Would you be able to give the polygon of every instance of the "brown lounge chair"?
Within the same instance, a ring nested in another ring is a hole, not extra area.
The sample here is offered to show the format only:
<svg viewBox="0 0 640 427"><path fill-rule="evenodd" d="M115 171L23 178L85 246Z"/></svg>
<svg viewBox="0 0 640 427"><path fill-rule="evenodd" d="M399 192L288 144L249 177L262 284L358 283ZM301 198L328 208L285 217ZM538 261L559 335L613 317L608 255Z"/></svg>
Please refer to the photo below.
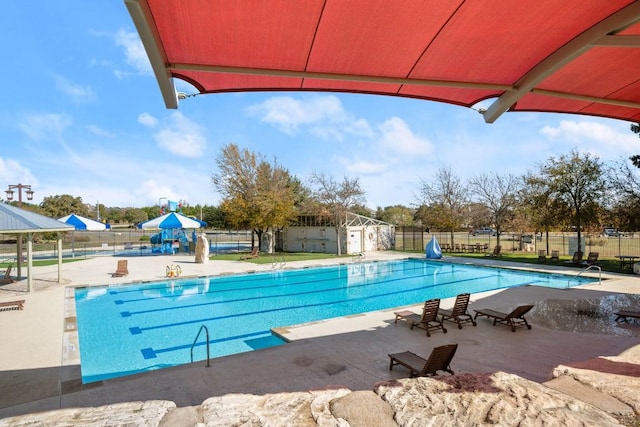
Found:
<svg viewBox="0 0 640 427"><path fill-rule="evenodd" d="M615 320L616 322L620 321L629 322L629 318L640 319L640 312L638 311L624 310L620 310L614 313L617 316Z"/></svg>
<svg viewBox="0 0 640 427"><path fill-rule="evenodd" d="M1 311L8 310L23 310L24 306L25 300L15 300L17 301L0 302L0 309Z"/></svg>
<svg viewBox="0 0 640 427"><path fill-rule="evenodd" d="M550 260L552 262L559 262L559 251L557 250L552 250Z"/></svg>
<svg viewBox="0 0 640 427"><path fill-rule="evenodd" d="M485 256L492 257L499 257L501 254L501 245L496 245L491 253L486 253Z"/></svg>
<svg viewBox="0 0 640 427"><path fill-rule="evenodd" d="M118 260L116 272L112 273L112 277L120 277L127 276L129 272L128 271L128 260Z"/></svg>
<svg viewBox="0 0 640 427"><path fill-rule="evenodd" d="M392 370L394 365L402 365L409 369L411 377L420 376L433 376L437 375L437 371L443 371L455 375L450 366L451 361L453 358L457 349L458 344L450 344L437 347L433 349L431 354L427 360L410 351L394 354L389 354L390 360L390 365L389 369Z"/></svg>
<svg viewBox="0 0 640 427"><path fill-rule="evenodd" d="M585 264L590 266L593 265L597 265L598 263L599 253L597 252L590 252L586 261Z"/></svg>
<svg viewBox="0 0 640 427"><path fill-rule="evenodd" d="M446 320L455 322L458 324L458 328L462 330L462 324L471 322L473 326L476 326L476 322L468 311L468 305L470 297L469 292L464 294L459 294L456 299L454 306L451 310L440 309L439 312L442 322Z"/></svg>
<svg viewBox="0 0 640 427"><path fill-rule="evenodd" d="M515 332L517 327L522 326L526 326L528 330L532 328L524 317L524 315L530 311L534 306L532 305L523 305L516 308L509 314L489 309L483 309L473 310L476 312L475 319L479 316L485 316L490 319L494 319L493 324L500 323L511 327L513 333Z"/></svg>
<svg viewBox="0 0 640 427"><path fill-rule="evenodd" d="M3 278L0 279L0 284L6 284L13 283L14 281L11 277L11 275L12 265L9 265L6 270L4 274Z"/></svg>
<svg viewBox="0 0 640 427"><path fill-rule="evenodd" d="M438 318L440 299L433 299L425 301L423 308L422 315L419 315L410 311L406 311L394 312L395 316L395 324L398 320L403 319L411 323L410 329L417 327L426 330L427 337L430 337L430 330L442 329L443 333L448 332L441 322Z"/></svg>
<svg viewBox="0 0 640 427"><path fill-rule="evenodd" d="M241 260L250 259L258 257L259 253L259 246L258 248L257 246L253 248L250 254L243 256L240 258Z"/></svg>
<svg viewBox="0 0 640 427"><path fill-rule="evenodd" d="M582 259L583 255L583 253L579 251L575 251L573 255L572 260L566 261L565 260L565 264L576 266L582 265L583 263Z"/></svg>

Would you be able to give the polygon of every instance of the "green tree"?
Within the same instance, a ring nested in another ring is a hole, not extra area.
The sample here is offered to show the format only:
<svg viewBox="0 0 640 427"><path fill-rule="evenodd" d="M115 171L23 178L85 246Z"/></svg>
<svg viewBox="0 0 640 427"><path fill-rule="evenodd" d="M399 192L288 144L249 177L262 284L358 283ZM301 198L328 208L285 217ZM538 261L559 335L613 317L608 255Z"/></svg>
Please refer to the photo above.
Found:
<svg viewBox="0 0 640 427"><path fill-rule="evenodd" d="M386 222L400 226L410 226L414 224L413 218L416 210L402 205L393 205L395 206L378 207L376 211L375 218Z"/></svg>
<svg viewBox="0 0 640 427"><path fill-rule="evenodd" d="M454 233L463 223L465 211L464 210L465 206L468 202L468 193L467 186L463 184L460 178L454 174L449 167L442 167L437 172L434 178L430 181L420 180L421 184L419 198L422 204L427 206L427 209L421 210L423 216L421 219L424 225L435 228L449 231L452 245L454 241Z"/></svg>
<svg viewBox="0 0 640 427"><path fill-rule="evenodd" d="M59 218L73 213L82 216L88 217L89 213L87 205L84 204L81 197L75 197L66 194L64 195L49 196L44 198L40 205L46 215L55 218Z"/></svg>
<svg viewBox="0 0 640 427"><path fill-rule="evenodd" d="M142 209L136 208L123 208L123 213L122 218L123 216L124 221L133 226L136 226L138 223L146 221L149 219L146 211Z"/></svg>
<svg viewBox="0 0 640 427"><path fill-rule="evenodd" d="M582 154L574 149L567 155L562 155L557 158L550 157L545 164L540 166L539 175L541 180L547 183L549 197L567 208L570 215L571 226L576 228L577 234L578 251L581 247L581 234L583 227L592 223L598 222L598 212L606 191L605 170L599 158L588 153Z"/></svg>
<svg viewBox="0 0 640 427"><path fill-rule="evenodd" d="M503 175L499 175L496 173L487 173L473 177L469 182L470 190L477 199L486 206L491 216L492 225L496 227L497 239L496 245L500 245L500 236L504 226L510 222L514 216L514 212L518 202L518 197L521 187L521 180L511 174Z"/></svg>
<svg viewBox="0 0 640 427"><path fill-rule="evenodd" d="M336 181L333 177L322 173L316 173L314 172L311 177L311 182L316 188L315 194L323 209L333 217L337 240L337 255L341 255L341 231L346 221L347 213L349 213L353 207L364 204L364 190L362 189L358 178L350 178L345 176L341 182Z"/></svg>
<svg viewBox="0 0 640 427"><path fill-rule="evenodd" d="M295 206L294 191L296 184L287 170L280 166L276 161L269 163L261 155L254 153L247 149L241 150L234 144L229 144L222 148L220 154L216 160L219 172L212 175L212 182L223 198L221 206L229 223L236 228L252 229L257 236L260 243L263 239L263 234L284 226L295 214ZM273 252L273 239L269 239L268 251ZM252 247L256 245L252 234Z"/></svg>
<svg viewBox="0 0 640 427"><path fill-rule="evenodd" d="M568 216L567 207L561 200L554 198L548 182L538 174L530 173L524 176L524 186L522 192L522 202L525 207L527 213L530 221L536 232L538 231L546 233L546 252L549 253L549 233Z"/></svg>

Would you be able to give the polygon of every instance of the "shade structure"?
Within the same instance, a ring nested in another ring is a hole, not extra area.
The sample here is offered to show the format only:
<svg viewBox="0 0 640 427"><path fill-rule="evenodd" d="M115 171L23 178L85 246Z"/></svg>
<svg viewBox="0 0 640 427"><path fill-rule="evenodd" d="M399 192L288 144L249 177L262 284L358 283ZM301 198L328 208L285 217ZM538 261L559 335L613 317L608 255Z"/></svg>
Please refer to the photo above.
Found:
<svg viewBox="0 0 640 427"><path fill-rule="evenodd" d="M76 230L98 231L102 231L106 229L106 225L100 222L84 217L75 214L71 214L58 219L60 222L74 226Z"/></svg>
<svg viewBox="0 0 640 427"><path fill-rule="evenodd" d="M173 78L181 79L194 85L201 94L243 91L330 91L388 95L438 101L469 107L485 100L490 101L488 108L480 109L485 121L491 123L506 111L538 111L571 113L614 118L636 122L640 120L640 0L540 0L533 2L510 0L481 1L461 0L308 0L302 1L280 0L124 0L147 52L167 108L177 108L180 97L175 91Z"/></svg>
<svg viewBox="0 0 640 427"><path fill-rule="evenodd" d="M144 229L176 229L180 228L191 229L196 229L202 227L201 222L175 212L172 212L142 223L137 227Z"/></svg>

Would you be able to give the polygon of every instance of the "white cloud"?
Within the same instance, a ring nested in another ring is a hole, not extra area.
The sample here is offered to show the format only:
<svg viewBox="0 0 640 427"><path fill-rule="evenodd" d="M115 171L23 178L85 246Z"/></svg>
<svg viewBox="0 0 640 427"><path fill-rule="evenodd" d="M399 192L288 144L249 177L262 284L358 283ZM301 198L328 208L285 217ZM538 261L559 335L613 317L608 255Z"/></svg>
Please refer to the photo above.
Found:
<svg viewBox="0 0 640 427"><path fill-rule="evenodd" d="M41 114L29 116L19 124L19 128L31 139L35 141L49 139L53 136L56 137L60 136L65 129L71 126L72 122L71 118L67 116L58 114Z"/></svg>
<svg viewBox="0 0 640 427"><path fill-rule="evenodd" d="M138 117L138 122L148 127L153 128L157 126L158 120L153 116L146 112L141 114Z"/></svg>
<svg viewBox="0 0 640 427"><path fill-rule="evenodd" d="M419 137L415 134L404 120L396 117L387 120L379 126L381 133L380 142L380 146L385 149L401 155L430 155L433 151L433 143L427 139Z"/></svg>
<svg viewBox="0 0 640 427"><path fill-rule="evenodd" d="M343 133L364 136L370 136L372 132L365 119L355 119L351 114L345 111L341 102L336 96L331 95L327 96L317 96L297 99L289 96L275 97L270 98L263 102L246 108L248 114L259 116L262 122L273 125L286 134L293 135L299 132L301 127L308 127L310 132L315 135L327 139L343 140Z"/></svg>
<svg viewBox="0 0 640 427"><path fill-rule="evenodd" d="M360 159L351 159L344 157L339 156L335 156L335 160L338 162L347 170L348 174L362 175L380 173L388 169L388 165L383 162L376 162L368 161Z"/></svg>
<svg viewBox="0 0 640 427"><path fill-rule="evenodd" d="M174 112L169 117L168 122L165 127L153 135L159 147L173 154L184 157L200 157L203 153L206 146L206 141L201 126L185 117L181 112Z"/></svg>
<svg viewBox="0 0 640 427"><path fill-rule="evenodd" d="M81 85L73 83L63 77L58 75L54 75L55 83L56 88L68 97L77 102L85 103L95 101L95 95L90 85Z"/></svg>
<svg viewBox="0 0 640 427"><path fill-rule="evenodd" d="M27 183L34 188L38 186L38 181L28 168L24 167L20 162L12 159L5 159L0 156L0 181L9 184Z"/></svg>
<svg viewBox="0 0 640 427"><path fill-rule="evenodd" d="M113 133L108 131L101 128L96 125L86 125L87 129L92 133L98 136L103 137L114 138L116 135Z"/></svg>
<svg viewBox="0 0 640 427"><path fill-rule="evenodd" d="M124 50L126 62L139 74L148 75L152 75L152 69L148 58L138 34L135 32L128 32L122 29L120 29L114 36L116 45L122 47ZM121 76L122 72L116 72L116 75Z"/></svg>
<svg viewBox="0 0 640 427"><path fill-rule="evenodd" d="M621 122L611 122L605 124L595 120L584 120L580 121L562 120L558 126L545 126L540 130L540 134L557 143L565 143L568 147L576 147L581 151L587 151L597 155L605 159L610 159L638 151L638 137L628 129L628 125ZM625 125L624 129L617 125Z"/></svg>

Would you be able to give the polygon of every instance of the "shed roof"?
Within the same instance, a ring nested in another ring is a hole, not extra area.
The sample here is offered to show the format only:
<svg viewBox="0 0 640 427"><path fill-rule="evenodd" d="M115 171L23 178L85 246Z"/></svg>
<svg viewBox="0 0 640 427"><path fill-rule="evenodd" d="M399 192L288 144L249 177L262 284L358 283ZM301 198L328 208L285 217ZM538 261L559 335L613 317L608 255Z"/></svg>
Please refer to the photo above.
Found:
<svg viewBox="0 0 640 427"><path fill-rule="evenodd" d="M5 233L16 233L20 234L24 233L62 231L71 231L75 228L70 225L61 223L55 219L0 202L0 232Z"/></svg>

